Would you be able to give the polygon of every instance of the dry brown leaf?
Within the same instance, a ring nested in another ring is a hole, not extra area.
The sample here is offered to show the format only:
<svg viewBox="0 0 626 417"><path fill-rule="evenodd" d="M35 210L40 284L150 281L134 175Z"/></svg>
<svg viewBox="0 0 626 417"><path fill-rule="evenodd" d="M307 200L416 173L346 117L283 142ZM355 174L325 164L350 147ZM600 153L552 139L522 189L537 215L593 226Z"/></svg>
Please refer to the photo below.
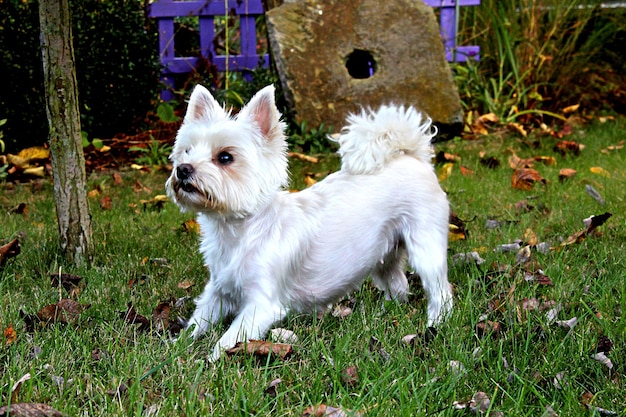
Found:
<svg viewBox="0 0 626 417"><path fill-rule="evenodd" d="M111 210L112 208L112 200L110 196L105 196L101 198L99 203L102 210Z"/></svg>
<svg viewBox="0 0 626 417"><path fill-rule="evenodd" d="M527 158L523 159L516 155L515 151L509 150L512 153L508 161L510 167L515 170L525 168L532 168L535 163L535 158Z"/></svg>
<svg viewBox="0 0 626 417"><path fill-rule="evenodd" d="M577 171L573 169L569 168L561 168L559 172L559 180L562 182L568 179L572 178L576 175Z"/></svg>
<svg viewBox="0 0 626 417"><path fill-rule="evenodd" d="M153 312L152 317L152 321L154 330L158 332L162 332L168 329L170 322L170 304L167 302L163 302L158 305Z"/></svg>
<svg viewBox="0 0 626 417"><path fill-rule="evenodd" d="M293 353L292 345L289 344L275 343L259 340L250 340L246 342L239 342L232 348L225 351L229 355L233 355L243 353L243 354L252 355L263 358L268 356L277 357L281 359L285 359Z"/></svg>
<svg viewBox="0 0 626 417"><path fill-rule="evenodd" d="M307 188L317 183L318 182L314 179L314 175L312 174L306 174L304 180L305 185Z"/></svg>
<svg viewBox="0 0 626 417"><path fill-rule="evenodd" d="M7 244L0 246L0 267L7 261L5 260L15 257L21 253L21 247L19 242L19 238L15 238Z"/></svg>
<svg viewBox="0 0 626 417"><path fill-rule="evenodd" d="M572 113L576 112L579 109L580 105L581 104L575 104L566 107L562 109L562 113L566 115Z"/></svg>
<svg viewBox="0 0 626 417"><path fill-rule="evenodd" d="M5 346L8 346L12 344L16 341L17 337L17 335L12 325L10 325L3 331L5 342Z"/></svg>
<svg viewBox="0 0 626 417"><path fill-rule="evenodd" d="M554 148L554 151L559 153L562 155L570 154L579 155L581 151L585 148L585 145L574 141L560 140L562 141L557 142Z"/></svg>
<svg viewBox="0 0 626 417"><path fill-rule="evenodd" d="M187 232L197 234L200 232L200 228L199 224L195 219L192 219L185 221L182 226L185 232Z"/></svg>
<svg viewBox="0 0 626 417"><path fill-rule="evenodd" d="M270 382L269 386L264 390L264 393L274 398L277 396L277 386L283 381L279 378L277 378Z"/></svg>
<svg viewBox="0 0 626 417"><path fill-rule="evenodd" d="M184 280L178 283L177 286L178 288L182 289L187 290L191 288L195 285L195 283L188 279L184 279Z"/></svg>
<svg viewBox="0 0 626 417"><path fill-rule="evenodd" d="M289 152L288 155L289 158L294 158L299 159L306 162L314 163L318 163L319 161L320 160L316 157L296 152Z"/></svg>
<svg viewBox="0 0 626 417"><path fill-rule="evenodd" d="M590 216L589 218L583 219L586 229L577 232L570 236L564 241L559 245L562 247L582 242L588 235L594 232L596 228L604 224L613 214L606 212L604 214L595 216Z"/></svg>
<svg viewBox="0 0 626 417"><path fill-rule="evenodd" d="M123 180L121 176L118 172L114 172L113 175L114 184L112 185L116 186L123 185Z"/></svg>
<svg viewBox="0 0 626 417"><path fill-rule="evenodd" d="M479 160L480 164L487 167L487 168L494 169L498 168L501 164L499 160L495 157L491 156L481 155Z"/></svg>
<svg viewBox="0 0 626 417"><path fill-rule="evenodd" d="M502 333L504 328L503 324L496 321L485 320L487 321L482 321L476 324L475 328L476 334L479 338L483 338L487 336L494 337L499 337Z"/></svg>
<svg viewBox="0 0 626 417"><path fill-rule="evenodd" d="M460 169L461 175L465 177L470 177L474 175L475 173L474 171L462 165L461 164Z"/></svg>
<svg viewBox="0 0 626 417"><path fill-rule="evenodd" d="M128 323L133 324L139 324L138 330L143 331L147 331L151 328L151 324L149 320L145 317L137 313L131 303L128 303L128 307L126 312L121 312L120 315L121 318Z"/></svg>
<svg viewBox="0 0 626 417"><path fill-rule="evenodd" d="M359 379L358 376L358 367L354 365L347 368L343 369L341 373L341 377L343 384L349 387L352 387L358 384Z"/></svg>
<svg viewBox="0 0 626 417"><path fill-rule="evenodd" d="M513 131L518 133L522 135L523 137L527 137L527 132L522 124L513 122L509 122L507 126Z"/></svg>
<svg viewBox="0 0 626 417"><path fill-rule="evenodd" d="M7 406L0 407L0 417L51 417L64 417L66 415L46 404L36 403L15 403Z"/></svg>
<svg viewBox="0 0 626 417"><path fill-rule="evenodd" d="M535 159L534 160L543 164L544 165L549 166L553 166L557 164L557 162L556 158L549 156L537 156L533 158Z"/></svg>
<svg viewBox="0 0 626 417"><path fill-rule="evenodd" d="M82 304L70 299L61 299L58 303L45 306L37 312L37 317L44 322L51 322L70 323L76 321L81 313L85 310L90 307L90 304Z"/></svg>
<svg viewBox="0 0 626 417"><path fill-rule="evenodd" d="M512 188L528 191L532 189L535 183L540 182L544 184L548 182L540 175L538 171L530 168L524 168L515 170L512 176Z"/></svg>
<svg viewBox="0 0 626 417"><path fill-rule="evenodd" d="M524 233L524 235L523 240L526 245L535 246L539 243L538 239L535 233L529 228L527 228Z"/></svg>
<svg viewBox="0 0 626 417"><path fill-rule="evenodd" d="M364 415L364 413L352 411L325 405L326 404L320 404L316 406L310 406L306 408L303 412L302 417L360 417Z"/></svg>

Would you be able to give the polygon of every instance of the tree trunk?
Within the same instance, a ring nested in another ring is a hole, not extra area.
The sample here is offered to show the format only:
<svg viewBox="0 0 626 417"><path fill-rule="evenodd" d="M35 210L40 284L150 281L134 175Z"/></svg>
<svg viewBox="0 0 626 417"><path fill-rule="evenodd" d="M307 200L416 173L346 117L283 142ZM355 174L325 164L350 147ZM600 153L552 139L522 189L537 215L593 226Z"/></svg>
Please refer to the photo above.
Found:
<svg viewBox="0 0 626 417"><path fill-rule="evenodd" d="M67 260L77 265L91 261L94 251L90 213L86 190L85 162L83 153L72 33L68 0L39 0L39 13L46 102L46 111L49 124L49 140L53 170L54 194L59 230L60 246Z"/></svg>

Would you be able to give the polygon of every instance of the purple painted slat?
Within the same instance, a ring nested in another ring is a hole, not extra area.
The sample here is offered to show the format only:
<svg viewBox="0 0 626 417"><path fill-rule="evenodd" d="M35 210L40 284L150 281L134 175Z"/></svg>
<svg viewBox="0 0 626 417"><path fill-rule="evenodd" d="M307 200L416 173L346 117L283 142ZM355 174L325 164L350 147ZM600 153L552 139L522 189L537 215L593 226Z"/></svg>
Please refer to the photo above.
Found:
<svg viewBox="0 0 626 417"><path fill-rule="evenodd" d="M241 54L245 56L246 55L256 55L256 34L255 17L246 16L248 17L241 17L240 22L241 44Z"/></svg>
<svg viewBox="0 0 626 417"><path fill-rule="evenodd" d="M480 5L480 0L424 0L424 3L434 8L441 7L454 7L458 4L460 6L475 6Z"/></svg>
<svg viewBox="0 0 626 417"><path fill-rule="evenodd" d="M170 2L156 1L148 5L149 10L148 16L152 18L174 17L181 16L214 16L227 15L230 11L234 10L236 14L253 14L260 15L264 13L263 6L261 1L246 1L240 2L236 0L229 0L227 9L223 0L208 0L206 1L190 1Z"/></svg>
<svg viewBox="0 0 626 417"><path fill-rule="evenodd" d="M228 57L228 69L231 71L252 71L260 65L267 65L269 61L267 55L254 55L250 56L236 55ZM193 71L196 67L199 59L195 57L177 57L162 61L164 72L169 73L187 73ZM211 62L216 66L219 71L224 71L226 68L227 57L220 55L213 58Z"/></svg>
<svg viewBox="0 0 626 417"><path fill-rule="evenodd" d="M200 46L201 55L207 59L212 59L212 57L216 56L213 40L214 38L215 26L213 17L200 17L199 20Z"/></svg>
<svg viewBox="0 0 626 417"><path fill-rule="evenodd" d="M158 23L159 37L159 44L161 60L168 57L174 57L175 53L174 44L174 22L172 18L165 19L160 19Z"/></svg>

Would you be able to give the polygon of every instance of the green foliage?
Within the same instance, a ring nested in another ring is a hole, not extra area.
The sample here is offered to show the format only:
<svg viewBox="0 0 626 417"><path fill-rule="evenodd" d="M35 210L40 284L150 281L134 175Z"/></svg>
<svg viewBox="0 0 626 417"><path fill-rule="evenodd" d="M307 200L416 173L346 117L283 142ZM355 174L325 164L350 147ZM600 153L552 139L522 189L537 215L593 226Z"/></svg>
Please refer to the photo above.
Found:
<svg viewBox="0 0 626 417"><path fill-rule="evenodd" d="M84 149L90 145L92 145L97 149L101 149L104 145L104 144L101 139L97 138L94 138L94 139L90 141L88 137L88 133L84 131L81 131L82 145Z"/></svg>
<svg viewBox="0 0 626 417"><path fill-rule="evenodd" d="M146 148L137 146L130 147L128 151L135 152L139 152L140 156L136 159L136 163L144 165L161 166L168 164L168 159L173 147L167 143L163 144L159 143L155 138L151 136L151 141Z"/></svg>
<svg viewBox="0 0 626 417"><path fill-rule="evenodd" d="M124 0L101 1L97 0L70 0L70 8L72 13L74 48L81 117L81 128L93 136L106 137L127 129L135 119L143 116L152 106L151 101L156 97L159 86L159 67L156 31L146 16L143 2ZM0 72L6 81L0 92L0 108L4 109L9 120L6 127L6 141L9 148L21 148L44 143L48 135L48 126L45 112L37 1L4 0L0 9Z"/></svg>
<svg viewBox="0 0 626 417"><path fill-rule="evenodd" d="M328 139L333 130L332 126L327 126L323 123L317 127L309 128L306 121L303 121L299 124L293 123L289 125L288 132L289 144L292 149L297 151L309 154L317 154L338 149L336 142Z"/></svg>
<svg viewBox="0 0 626 417"><path fill-rule="evenodd" d="M454 65L457 83L465 108L484 113L494 112L502 121L512 121L522 115L529 113L553 116L570 101L579 102L580 89L576 87L577 80L587 79L590 66L597 62L600 56L606 53L607 46L623 29L619 22L623 19L624 11L614 11L600 8L599 0L576 0L567 2L556 0L483 0L480 6L464 8L460 26L466 30L461 33L463 38L479 44L481 48L480 61Z"/></svg>
<svg viewBox="0 0 626 417"><path fill-rule="evenodd" d="M160 102L157 108L157 115L162 122L170 123L178 121L179 117L175 114L175 110L174 106L170 103L166 102Z"/></svg>

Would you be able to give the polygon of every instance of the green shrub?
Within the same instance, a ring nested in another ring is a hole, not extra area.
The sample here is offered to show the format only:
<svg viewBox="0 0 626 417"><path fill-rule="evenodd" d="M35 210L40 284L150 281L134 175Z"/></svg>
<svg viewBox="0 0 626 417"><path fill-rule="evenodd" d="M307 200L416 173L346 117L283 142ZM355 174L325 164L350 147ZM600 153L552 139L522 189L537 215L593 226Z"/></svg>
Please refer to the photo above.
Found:
<svg viewBox="0 0 626 417"><path fill-rule="evenodd" d="M513 121L521 115L531 113L543 115L558 111L569 104L580 103L582 93L591 86L586 81L590 71L601 62L605 67L624 68L624 55L618 53L621 44L616 41L624 37L623 23L624 9L601 9L599 0L574 0L570 1L550 0L483 0L480 6L464 8L460 24L465 42L478 43L481 48L481 60L477 63L460 64L456 66L457 81L465 107L483 113L493 112L504 121Z"/></svg>
<svg viewBox="0 0 626 417"><path fill-rule="evenodd" d="M135 119L144 115L153 105L150 101L157 97L159 69L157 35L145 13L143 2L128 0L70 0L73 28L74 46L82 128L93 137L106 137L127 129ZM5 140L9 151L43 143L47 140L48 130L44 104L43 76L39 38L38 6L36 1L4 0L0 9L0 70L5 82L0 92L0 117L9 119L5 129Z"/></svg>

